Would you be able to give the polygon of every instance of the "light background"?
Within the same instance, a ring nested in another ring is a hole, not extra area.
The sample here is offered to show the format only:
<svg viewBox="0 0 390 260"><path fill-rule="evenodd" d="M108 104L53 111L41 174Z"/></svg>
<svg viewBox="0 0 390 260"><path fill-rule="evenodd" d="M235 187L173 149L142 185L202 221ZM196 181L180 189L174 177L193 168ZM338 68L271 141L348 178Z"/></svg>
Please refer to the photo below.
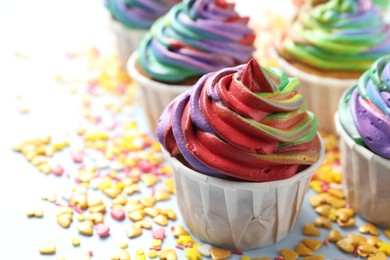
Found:
<svg viewBox="0 0 390 260"><path fill-rule="evenodd" d="M53 238L57 244L58 256L65 256L69 259L75 259L88 250L94 250L95 259L107 259L118 250L119 243L125 240L123 224L112 224L112 234L108 239L102 240L96 235L91 238L83 238L81 248L74 248L69 241L78 234L75 228L64 230L55 222L53 207L39 199L43 194L64 189L70 183L65 183L54 176L46 176L33 168L21 156L11 152L11 147L27 138L49 134L55 138L63 136L67 131L74 131L79 121L78 109L80 105L79 97L69 95L69 89L54 81L53 76L59 72L72 74L77 72L78 67L69 66L62 61L64 53L74 50L85 50L95 45L109 54L114 52L113 40L108 21L108 15L101 1L85 0L68 0L64 1L50 0L31 0L3 1L0 6L0 162L0 234L2 238L0 246L0 259L56 259L56 256L40 256L37 249L38 245ZM249 256L266 256L275 257L280 247L293 248L295 244L303 238L300 228L306 223L312 221L316 215L307 201L306 195L306 201L293 233L275 246L246 252ZM289 1L239 0L236 8L243 14L250 15L255 21L262 22L262 8L280 12L286 17L290 16L293 10ZM44 206L46 215L43 220L25 218L26 209L36 206ZM318 250L329 259L340 258L351 258L351 255L344 255L333 246ZM139 239L128 241L133 260L135 250L150 245L150 241L145 241L145 235ZM15 58L15 52L24 53L29 56L28 62L22 58ZM20 115L19 110L27 106L32 112L28 115ZM136 110L141 126L145 126L141 119L143 110ZM174 198L165 207L177 208ZM167 239L164 244L174 246L176 241ZM23 94L25 98L19 101L14 97L19 94ZM176 224L183 223L180 217ZM184 255L179 255L179 259L184 259ZM323 232L322 239L326 237ZM229 259L240 259L233 257Z"/></svg>

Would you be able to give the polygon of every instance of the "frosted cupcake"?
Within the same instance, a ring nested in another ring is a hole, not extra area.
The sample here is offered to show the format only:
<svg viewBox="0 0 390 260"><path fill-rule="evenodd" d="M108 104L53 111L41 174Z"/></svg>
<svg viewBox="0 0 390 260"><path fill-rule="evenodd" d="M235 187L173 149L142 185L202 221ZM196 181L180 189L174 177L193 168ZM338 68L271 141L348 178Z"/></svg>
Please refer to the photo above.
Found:
<svg viewBox="0 0 390 260"><path fill-rule="evenodd" d="M277 54L280 65L288 75L301 79L301 93L307 99L309 109L315 113L319 122L319 130L334 131L332 115L336 112L339 98L346 89L355 84L360 75L378 58L390 52L390 33L389 26L385 24L380 8L376 6L369 0L328 0L320 1L310 0L303 5L292 24L277 46Z"/></svg>
<svg viewBox="0 0 390 260"><path fill-rule="evenodd" d="M254 59L247 64L225 69L205 75L191 88L173 100L161 116L157 130L157 135L167 159L173 167L179 208L189 229L201 240L225 248L242 250L261 247L273 244L286 236L292 229L298 216L311 175L322 162L324 154L324 148L317 134L317 122L314 115L306 109L306 103L297 91L299 81L293 78L289 78L279 69L261 67Z"/></svg>
<svg viewBox="0 0 390 260"><path fill-rule="evenodd" d="M206 73L218 70L222 68L239 65L248 61L251 57L254 50L253 44L255 37L254 33L248 26L248 18L239 16L234 9L234 5L224 1L210 0L200 0L194 1L186 0L171 9L168 13L157 21L143 40L138 49L129 60L128 68L129 72L137 82L141 88L151 129L155 131L157 122L163 110L173 98L187 89Z"/></svg>
<svg viewBox="0 0 390 260"><path fill-rule="evenodd" d="M180 0L105 0L105 4L111 14L113 30L116 36L118 51L121 64L125 68L129 57L133 51L137 48L140 42L151 26L159 17L163 15L174 5L180 2Z"/></svg>
<svg viewBox="0 0 390 260"><path fill-rule="evenodd" d="M360 78L358 84L347 90L341 98L337 116L335 117L341 139L341 144L344 189L348 200L359 215L370 222L377 224L386 228L390 228L390 190L388 186L390 182L390 60L390 56L384 56L376 61Z"/></svg>

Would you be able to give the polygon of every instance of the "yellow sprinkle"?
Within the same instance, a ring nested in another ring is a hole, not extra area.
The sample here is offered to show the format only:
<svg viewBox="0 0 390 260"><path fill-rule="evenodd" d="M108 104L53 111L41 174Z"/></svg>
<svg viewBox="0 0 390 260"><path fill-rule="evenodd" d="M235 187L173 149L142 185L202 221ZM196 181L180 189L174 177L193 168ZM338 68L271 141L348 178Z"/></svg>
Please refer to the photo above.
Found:
<svg viewBox="0 0 390 260"><path fill-rule="evenodd" d="M252 259L248 256L243 256L242 255L241 260L250 260Z"/></svg>
<svg viewBox="0 0 390 260"><path fill-rule="evenodd" d="M309 187L318 193L321 193L322 192L322 188L320 182L316 180L314 180L309 183Z"/></svg>
<svg viewBox="0 0 390 260"><path fill-rule="evenodd" d="M332 182L337 183L341 183L341 181L342 175L340 173L334 172L332 172L329 174L332 181Z"/></svg>
<svg viewBox="0 0 390 260"><path fill-rule="evenodd" d="M136 259L134 260L146 260L146 257L143 250L142 249L138 249L136 252Z"/></svg>
<svg viewBox="0 0 390 260"><path fill-rule="evenodd" d="M120 248L123 249L129 248L128 247L128 242L124 242L120 244Z"/></svg>
<svg viewBox="0 0 390 260"><path fill-rule="evenodd" d="M72 245L76 247L80 246L80 239L76 238L73 238L72 241Z"/></svg>
<svg viewBox="0 0 390 260"><path fill-rule="evenodd" d="M189 243L194 244L195 242L190 235L179 235L179 238L177 240L177 244L185 246L187 246Z"/></svg>
<svg viewBox="0 0 390 260"><path fill-rule="evenodd" d="M29 109L27 108L22 108L21 110L20 108L20 113L23 114L28 114L29 113Z"/></svg>
<svg viewBox="0 0 390 260"><path fill-rule="evenodd" d="M156 250L150 250L148 253L148 257L154 259L152 258L156 258L158 255L158 254Z"/></svg>
<svg viewBox="0 0 390 260"><path fill-rule="evenodd" d="M159 239L154 239L152 242L152 246L155 247L161 247L162 243L163 242Z"/></svg>
<svg viewBox="0 0 390 260"><path fill-rule="evenodd" d="M82 222L82 220L83 222L86 218L84 214L79 214L77 217L78 221Z"/></svg>

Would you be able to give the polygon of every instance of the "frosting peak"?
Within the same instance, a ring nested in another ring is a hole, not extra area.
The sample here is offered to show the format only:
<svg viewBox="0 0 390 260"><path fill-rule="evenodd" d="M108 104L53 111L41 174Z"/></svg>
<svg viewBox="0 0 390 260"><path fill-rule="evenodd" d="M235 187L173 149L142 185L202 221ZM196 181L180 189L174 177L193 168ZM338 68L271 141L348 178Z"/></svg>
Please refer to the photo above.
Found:
<svg viewBox="0 0 390 260"><path fill-rule="evenodd" d="M300 165L310 165L317 161L320 150L320 143L316 134L317 128L317 121L311 112L306 111L306 104L302 97L296 90L298 86L298 79L289 78L279 69L261 67L253 58L249 63L207 74L200 79L197 84L171 102L161 116L157 129L157 135L161 144L174 156L183 156L184 160L193 168L205 174L226 178L231 177L251 181L268 181L282 179L290 177L296 173Z"/></svg>

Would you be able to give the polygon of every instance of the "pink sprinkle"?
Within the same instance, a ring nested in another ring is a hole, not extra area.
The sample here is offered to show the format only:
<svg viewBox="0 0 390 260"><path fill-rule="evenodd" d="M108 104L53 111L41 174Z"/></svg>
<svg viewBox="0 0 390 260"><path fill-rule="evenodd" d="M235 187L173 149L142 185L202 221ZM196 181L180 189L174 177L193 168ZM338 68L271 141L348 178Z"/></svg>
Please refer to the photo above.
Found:
<svg viewBox="0 0 390 260"><path fill-rule="evenodd" d="M326 238L323 242L323 245L328 245L329 244L329 240L327 239Z"/></svg>
<svg viewBox="0 0 390 260"><path fill-rule="evenodd" d="M151 191L151 196L154 197L155 195L155 186L152 186Z"/></svg>
<svg viewBox="0 0 390 260"><path fill-rule="evenodd" d="M278 256L273 259L275 260L284 260L284 257L282 256Z"/></svg>
<svg viewBox="0 0 390 260"><path fill-rule="evenodd" d="M96 95L96 88L98 84L97 85L97 81L91 81L87 86L87 92L92 95Z"/></svg>
<svg viewBox="0 0 390 260"><path fill-rule="evenodd" d="M78 184L82 183L80 182L82 181L78 178L75 178L75 182Z"/></svg>
<svg viewBox="0 0 390 260"><path fill-rule="evenodd" d="M171 226L171 231L173 231L175 227L176 226Z"/></svg>
<svg viewBox="0 0 390 260"><path fill-rule="evenodd" d="M150 140L144 140L143 143L145 148L150 147L152 143Z"/></svg>
<svg viewBox="0 0 390 260"><path fill-rule="evenodd" d="M156 239L163 240L165 237L165 229L163 228L157 228L159 229L152 230L152 235L154 239Z"/></svg>
<svg viewBox="0 0 390 260"><path fill-rule="evenodd" d="M161 249L161 247L152 247L148 249L151 250L160 251Z"/></svg>
<svg viewBox="0 0 390 260"><path fill-rule="evenodd" d="M175 245L176 248L183 250L185 248L181 245Z"/></svg>
<svg viewBox="0 0 390 260"><path fill-rule="evenodd" d="M126 84L121 84L123 85L119 85L117 88L117 90L120 92L118 93L124 94L126 89Z"/></svg>
<svg viewBox="0 0 390 260"><path fill-rule="evenodd" d="M64 172L64 168L62 166L58 165L57 165L51 169L51 173L52 173L57 176L62 176Z"/></svg>
<svg viewBox="0 0 390 260"><path fill-rule="evenodd" d="M142 172L146 173L151 171L153 167L152 166L151 164L146 161L142 160L144 161L140 161L137 165L137 168L141 170Z"/></svg>
<svg viewBox="0 0 390 260"><path fill-rule="evenodd" d="M110 231L109 225L108 227L107 225L103 223L100 223L95 226L95 229L99 236L103 238L103 237L107 237L109 235Z"/></svg>
<svg viewBox="0 0 390 260"><path fill-rule="evenodd" d="M115 129L117 125L117 123L113 122L115 123L109 124L111 125L106 125L105 128L107 131L111 131Z"/></svg>
<svg viewBox="0 0 390 260"><path fill-rule="evenodd" d="M187 244L188 249L189 248L193 248L193 244L190 242L188 243Z"/></svg>
<svg viewBox="0 0 390 260"><path fill-rule="evenodd" d="M355 257L358 257L359 253L358 255L358 247L360 246L356 246L354 249L353 253Z"/></svg>
<svg viewBox="0 0 390 260"><path fill-rule="evenodd" d="M125 216L125 213L123 209L112 209L110 213L112 218L118 221L120 221L124 220Z"/></svg>
<svg viewBox="0 0 390 260"><path fill-rule="evenodd" d="M93 251L90 250L88 253L90 257L91 256L92 258L93 254Z"/></svg>
<svg viewBox="0 0 390 260"><path fill-rule="evenodd" d="M83 212L81 208L77 206L73 206L74 209L77 213L82 214L83 214Z"/></svg>
<svg viewBox="0 0 390 260"><path fill-rule="evenodd" d="M321 189L322 187L323 192L327 192L329 189L329 184L323 181L320 181Z"/></svg>
<svg viewBox="0 0 390 260"><path fill-rule="evenodd" d="M83 161L83 154L79 153L73 153L71 154L73 162L76 163L82 163Z"/></svg>
<svg viewBox="0 0 390 260"><path fill-rule="evenodd" d="M244 254L240 251L231 251L232 254L237 255L242 255Z"/></svg>

